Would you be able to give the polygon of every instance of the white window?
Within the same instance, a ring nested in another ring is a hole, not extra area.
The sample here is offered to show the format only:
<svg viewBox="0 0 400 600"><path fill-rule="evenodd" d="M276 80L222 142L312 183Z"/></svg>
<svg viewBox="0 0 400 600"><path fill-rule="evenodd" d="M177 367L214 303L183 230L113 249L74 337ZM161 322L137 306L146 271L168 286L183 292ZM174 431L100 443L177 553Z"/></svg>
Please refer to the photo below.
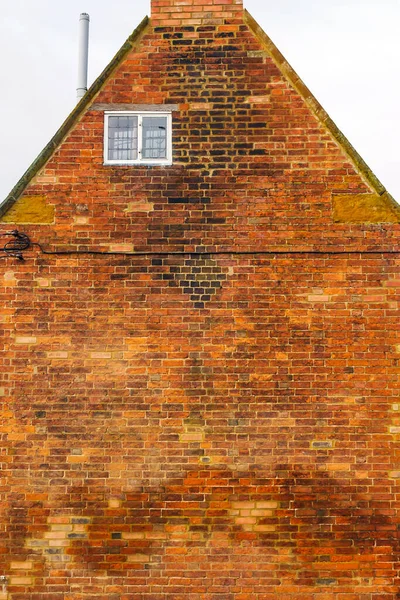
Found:
<svg viewBox="0 0 400 600"><path fill-rule="evenodd" d="M123 111L119 112L105 112L104 147L104 164L118 164L122 165L141 164L172 164L172 133L171 129L172 123L171 113L159 112L144 112Z"/></svg>

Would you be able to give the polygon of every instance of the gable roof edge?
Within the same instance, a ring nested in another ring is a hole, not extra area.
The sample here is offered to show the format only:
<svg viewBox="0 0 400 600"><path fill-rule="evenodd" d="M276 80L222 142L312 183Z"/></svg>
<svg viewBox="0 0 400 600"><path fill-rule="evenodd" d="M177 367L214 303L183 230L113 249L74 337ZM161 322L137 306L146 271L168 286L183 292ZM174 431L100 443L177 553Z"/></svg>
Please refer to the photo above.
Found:
<svg viewBox="0 0 400 600"><path fill-rule="evenodd" d="M389 193L364 160L355 149L344 134L340 130L325 110L269 37L247 10L244 10L244 20L254 34L265 48L277 67L303 99L310 108L316 117L322 122L332 135L353 164L362 177L379 196L384 196L398 211L399 205Z"/></svg>
<svg viewBox="0 0 400 600"><path fill-rule="evenodd" d="M150 21L148 17L146 16L125 42L102 72L93 83L77 105L75 107L49 142L29 167L5 199L0 205L0 218L4 215L18 199L32 180L45 165L48 161L83 113L101 89L104 83L115 69L132 49L141 37L146 29Z"/></svg>

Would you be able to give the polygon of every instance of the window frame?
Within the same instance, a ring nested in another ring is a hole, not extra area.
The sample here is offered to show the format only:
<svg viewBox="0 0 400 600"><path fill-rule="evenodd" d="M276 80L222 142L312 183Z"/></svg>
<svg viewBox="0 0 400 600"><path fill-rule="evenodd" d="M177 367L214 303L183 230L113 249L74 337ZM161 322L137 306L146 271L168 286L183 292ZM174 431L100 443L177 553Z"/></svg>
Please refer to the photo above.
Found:
<svg viewBox="0 0 400 600"><path fill-rule="evenodd" d="M125 110L119 111L113 110L104 112L104 149L103 164L108 166L117 165L138 165L142 166L161 165L172 165L172 113L169 111L137 111ZM109 117L122 116L132 117L136 116L138 119L138 146L137 150L138 158L130 160L112 159L108 159L109 146L108 142L109 122ZM166 150L166 158L142 158L143 137L142 135L143 127L143 117L166 117L167 121Z"/></svg>

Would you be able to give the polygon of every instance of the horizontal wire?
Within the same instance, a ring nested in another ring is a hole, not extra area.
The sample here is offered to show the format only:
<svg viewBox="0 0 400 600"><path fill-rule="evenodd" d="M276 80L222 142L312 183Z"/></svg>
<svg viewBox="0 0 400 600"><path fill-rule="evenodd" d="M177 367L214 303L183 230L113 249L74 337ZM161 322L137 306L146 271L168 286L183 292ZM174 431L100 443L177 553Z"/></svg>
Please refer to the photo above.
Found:
<svg viewBox="0 0 400 600"><path fill-rule="evenodd" d="M356 255L361 254L365 255L386 254L400 254L400 250L325 250L242 250L238 251L232 250L208 251L152 251L148 250L131 252L102 251L90 250L55 250L53 251L45 250L40 243L34 242L30 245L39 247L42 253L48 255L83 255L138 256L157 256L161 257L176 256L216 256L267 255L271 256L276 255L305 255L309 254L316 255Z"/></svg>
<svg viewBox="0 0 400 600"><path fill-rule="evenodd" d="M10 232L2 233L0 235L5 236L10 236L14 239L8 241L0 251L4 253L0 258L14 257L20 260L24 260L22 252L35 246L45 255L63 256L74 255L100 256L143 257L149 256L160 257L179 256L183 257L208 256L301 256L308 255L325 256L362 255L372 256L377 255L396 255L400 254L400 250L390 249L392 250L358 250L350 249L346 250L310 249L287 250L283 249L269 250L222 250L172 251L161 251L147 250L130 252L91 250L47 250L40 242L32 242L27 234L15 230Z"/></svg>

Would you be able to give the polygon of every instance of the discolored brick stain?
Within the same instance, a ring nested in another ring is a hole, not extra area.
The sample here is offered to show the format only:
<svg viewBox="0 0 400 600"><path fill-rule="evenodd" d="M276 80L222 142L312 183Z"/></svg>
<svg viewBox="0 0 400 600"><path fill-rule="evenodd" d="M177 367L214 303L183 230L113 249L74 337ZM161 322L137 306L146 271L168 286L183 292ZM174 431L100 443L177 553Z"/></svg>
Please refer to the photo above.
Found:
<svg viewBox="0 0 400 600"><path fill-rule="evenodd" d="M67 588L67 580L81 573L101 574L116 578L133 577L143 585L150 585L151 579L162 572L162 581L176 577L174 591L165 588L164 595L170 599L175 594L184 594L193 577L197 578L197 593L207 593L211 573L217 586L240 573L243 586L253 585L253 594L263 594L266 586L276 593L313 594L321 587L339 586L343 590L352 585L353 593L361 593L372 572L378 570L388 577L396 576L386 562L400 555L397 528L390 517L382 513L381 502L371 503L368 493L356 493L349 502L346 482L325 473L306 470L302 464L293 470L285 470L283 465L268 473L261 466L252 471L234 472L228 468L203 468L199 470L187 470L161 487L115 494L116 501L111 507L107 493L88 494L87 488L71 488L70 495L58 498L60 509L55 517L46 517L47 512L36 503L35 511L39 522L55 523L42 529L37 526L30 530L25 546L34 549L37 563L44 552L50 569L59 570L59 585L57 599ZM276 561L276 547L280 547L284 557L280 572L280 582L273 581L267 565ZM396 586L381 595L385 599L396 598ZM248 571L252 567L259 569L257 579L253 579ZM79 508L86 517L77 518L72 516ZM122 593L122 584L114 584L114 592ZM45 568L43 575L45 583L50 574ZM213 571L218 564L221 571L219 576ZM65 528L80 530L75 535ZM99 594L108 591L98 585Z"/></svg>
<svg viewBox="0 0 400 600"><path fill-rule="evenodd" d="M399 205L391 200L386 194L381 196L370 194L353 194L355 195L337 196L333 196L333 219L335 222L348 223L400 223L400 209Z"/></svg>
<svg viewBox="0 0 400 600"><path fill-rule="evenodd" d="M0 218L0 222L19 225L30 224L42 224L53 223L55 210L54 205L48 203L46 195L35 195L31 196L23 196Z"/></svg>
<svg viewBox="0 0 400 600"><path fill-rule="evenodd" d="M209 302L213 300L218 291L227 279L227 270L220 266L217 261L209 257L204 257L200 258L193 255L192 257L186 258L182 261L181 265L171 264L171 261L159 259L154 259L152 264L165 264L168 268L168 272L152 275L156 279L160 278L163 280L168 281L168 285L173 288L179 288L184 294L188 295L195 308L203 308Z"/></svg>

